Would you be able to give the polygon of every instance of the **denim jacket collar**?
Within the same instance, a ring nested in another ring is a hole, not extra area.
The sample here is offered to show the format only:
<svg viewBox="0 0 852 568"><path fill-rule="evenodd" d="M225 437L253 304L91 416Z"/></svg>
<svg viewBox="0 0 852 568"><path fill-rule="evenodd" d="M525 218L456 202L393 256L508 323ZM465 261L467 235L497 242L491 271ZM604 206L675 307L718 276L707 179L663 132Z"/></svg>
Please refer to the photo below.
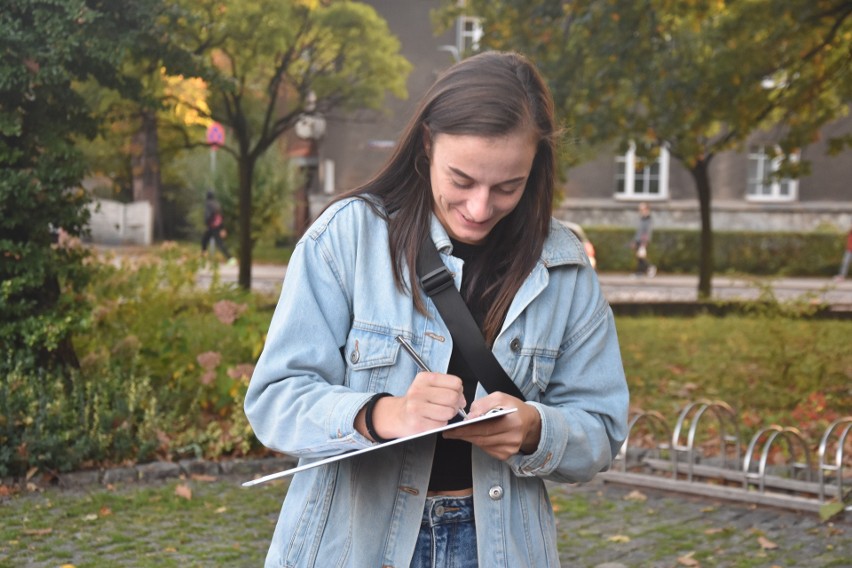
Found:
<svg viewBox="0 0 852 568"><path fill-rule="evenodd" d="M546 268L564 265L583 265L587 263L581 245L576 237L558 221L551 219L550 233L544 244L538 263ZM452 254L452 245L448 234L434 212L431 217L430 233L433 241L439 251L445 254Z"/></svg>

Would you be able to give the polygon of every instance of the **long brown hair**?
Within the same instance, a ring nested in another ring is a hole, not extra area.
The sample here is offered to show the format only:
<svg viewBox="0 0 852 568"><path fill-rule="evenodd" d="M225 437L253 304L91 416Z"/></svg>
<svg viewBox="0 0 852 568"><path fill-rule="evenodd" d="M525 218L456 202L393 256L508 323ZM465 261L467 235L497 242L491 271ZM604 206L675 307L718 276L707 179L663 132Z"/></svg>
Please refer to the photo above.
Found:
<svg viewBox="0 0 852 568"><path fill-rule="evenodd" d="M537 142L536 154L522 198L514 210L497 224L487 238L484 255L490 261L479 264L478 272L465 277L478 279L486 269L502 275L486 292L490 306L483 325L486 340L490 345L496 337L504 317L515 294L538 260L549 229L552 207L555 165L555 130L552 98L539 72L525 57L517 53L485 52L459 62L441 75L422 99L389 160L373 179L337 198L375 196L381 208L371 199L366 199L387 221L396 284L402 290L406 289L403 274L407 272L410 282L417 282L416 263L420 243L428 237L433 204L429 173L429 157L423 140L441 134L494 137L529 128ZM425 312L422 294L412 293L417 310Z"/></svg>

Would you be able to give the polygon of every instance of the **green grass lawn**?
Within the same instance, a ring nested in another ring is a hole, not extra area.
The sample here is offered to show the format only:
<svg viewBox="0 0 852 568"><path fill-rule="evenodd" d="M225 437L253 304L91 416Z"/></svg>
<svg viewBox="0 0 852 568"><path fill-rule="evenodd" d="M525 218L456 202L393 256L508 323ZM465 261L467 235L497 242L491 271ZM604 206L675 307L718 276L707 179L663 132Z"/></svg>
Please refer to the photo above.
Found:
<svg viewBox="0 0 852 568"><path fill-rule="evenodd" d="M700 399L721 400L734 407L746 435L773 423L801 428L816 444L828 423L835 418L852 414L852 349L848 346L852 333L852 320L836 320L800 319L765 316L693 317L619 317L617 323L623 362L631 393L632 406L637 409L659 411L674 424L679 412L687 404Z"/></svg>

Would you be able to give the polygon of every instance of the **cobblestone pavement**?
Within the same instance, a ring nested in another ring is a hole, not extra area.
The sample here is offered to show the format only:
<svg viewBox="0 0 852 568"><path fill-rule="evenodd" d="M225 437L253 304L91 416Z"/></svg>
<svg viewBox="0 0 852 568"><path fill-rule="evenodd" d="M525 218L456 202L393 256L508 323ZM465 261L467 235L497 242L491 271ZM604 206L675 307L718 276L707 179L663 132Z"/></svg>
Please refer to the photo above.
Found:
<svg viewBox="0 0 852 568"><path fill-rule="evenodd" d="M725 567L852 567L852 524L848 516L822 524L817 514L742 504L655 490L641 489L596 480L589 484L577 486L551 486L551 493L557 512L562 567L630 568L635 567L664 568L684 566ZM569 510L571 499L581 497L587 508Z"/></svg>
<svg viewBox="0 0 852 568"><path fill-rule="evenodd" d="M258 566L268 543L287 482L274 482L246 490L238 484L265 473L293 466L288 458L210 462L158 463L91 474L68 474L59 480L59 488L69 498L50 497L55 489L0 500L0 525L20 523L20 516L51 502L51 514L61 521L46 535L44 529L12 531L5 542L0 542L0 567L55 567L69 562L80 568L91 566ZM561 567L608 568L749 567L852 567L852 515L821 522L817 514L745 504L607 482L600 476L590 483L578 485L548 484L556 515ZM199 502L195 513L181 506L166 515L149 510L153 501L157 507L177 498L171 484L195 484L193 502ZM120 511L118 501L111 502L112 515L93 521L89 509L101 503L98 493L109 495L114 492L122 493L129 509ZM26 561L15 562L15 541L27 540ZM153 498L144 498L145 491L168 484ZM138 509L149 513L142 521L130 517ZM144 523L146 536L136 530L140 522ZM228 509L225 516L215 512Z"/></svg>

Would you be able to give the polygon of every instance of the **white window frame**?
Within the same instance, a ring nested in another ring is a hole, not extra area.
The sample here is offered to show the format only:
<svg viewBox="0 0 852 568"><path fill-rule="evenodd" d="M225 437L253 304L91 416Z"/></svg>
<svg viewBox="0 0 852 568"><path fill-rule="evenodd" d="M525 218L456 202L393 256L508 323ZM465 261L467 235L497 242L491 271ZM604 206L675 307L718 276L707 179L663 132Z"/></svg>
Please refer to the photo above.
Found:
<svg viewBox="0 0 852 568"><path fill-rule="evenodd" d="M746 193L746 200L756 202L790 202L798 200L798 179L784 178L779 179L771 177L773 173L777 172L784 157L778 154L774 159L771 155L777 155L777 151L770 155L765 145L752 145L747 155ZM756 162L757 175L751 176L752 165ZM798 155L790 155L791 160L798 161Z"/></svg>
<svg viewBox="0 0 852 568"><path fill-rule="evenodd" d="M470 16L460 16L457 21L457 32L456 45L461 58L467 53L478 51L483 33L482 22L481 18Z"/></svg>
<svg viewBox="0 0 852 568"><path fill-rule="evenodd" d="M658 166L658 193L650 193L649 188L653 174L651 166L645 166L642 170L637 171L637 160L635 144L631 143L626 153L615 157L618 169L616 176L616 185L615 198L629 200L661 200L668 199L669 193L669 172L670 156L666 146L661 147L659 156L654 163ZM623 177L624 183L624 192L618 192L618 183ZM637 191L637 181L641 181L641 190Z"/></svg>

